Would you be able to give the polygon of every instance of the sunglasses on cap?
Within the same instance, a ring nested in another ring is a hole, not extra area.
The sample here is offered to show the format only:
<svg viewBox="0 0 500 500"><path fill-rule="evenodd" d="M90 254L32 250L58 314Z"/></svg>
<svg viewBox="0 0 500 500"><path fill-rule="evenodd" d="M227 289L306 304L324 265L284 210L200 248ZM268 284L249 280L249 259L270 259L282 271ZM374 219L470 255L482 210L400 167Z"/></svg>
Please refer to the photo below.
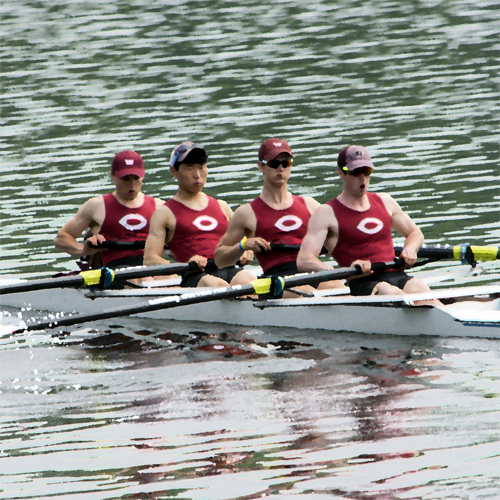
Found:
<svg viewBox="0 0 500 500"><path fill-rule="evenodd" d="M260 162L272 168L275 169L279 168L280 164L284 168L291 167L293 163L293 158L287 158L289 159L281 160L274 160L276 159L270 160L263 160Z"/></svg>
<svg viewBox="0 0 500 500"><path fill-rule="evenodd" d="M173 157L171 161L171 166L174 166L179 160L181 161L188 155L182 153L190 152L191 150L198 149L204 150L204 146L199 144L193 143L188 143L186 144L181 144L175 151Z"/></svg>
<svg viewBox="0 0 500 500"><path fill-rule="evenodd" d="M362 174L366 176L370 176L374 169L370 167L364 166L366 167L361 167L355 168L353 171L349 170L345 167L343 167L344 174L356 177Z"/></svg>

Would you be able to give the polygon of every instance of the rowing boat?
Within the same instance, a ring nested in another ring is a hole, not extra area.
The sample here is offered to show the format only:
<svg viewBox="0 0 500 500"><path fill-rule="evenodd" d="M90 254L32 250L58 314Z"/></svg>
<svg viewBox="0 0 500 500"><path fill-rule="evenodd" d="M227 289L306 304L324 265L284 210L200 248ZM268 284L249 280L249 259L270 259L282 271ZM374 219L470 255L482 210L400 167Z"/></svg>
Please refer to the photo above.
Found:
<svg viewBox="0 0 500 500"><path fill-rule="evenodd" d="M491 338L500 338L500 286L497 274L480 274L481 268L460 265L426 271L417 271L410 273L424 280L434 289L430 292L410 295L353 297L338 289L314 292L314 296L291 299L272 299L262 300L244 299L220 300L178 307L171 307L143 313L138 316L167 320L198 321L256 327L269 326L308 329L317 329L379 334L457 336ZM56 325L59 318L74 313L92 313L117 307L125 307L151 303L155 301L175 302L181 294L185 296L206 293L206 289L180 289L176 277L165 281L144 282L144 288L119 290L90 290L83 288L64 288L49 290L39 290L0 296L0 304L31 311L32 323L48 317ZM442 308L416 304L421 300L439 299L446 305ZM2 278L0 286L24 281L18 278ZM47 312L36 315L33 310Z"/></svg>

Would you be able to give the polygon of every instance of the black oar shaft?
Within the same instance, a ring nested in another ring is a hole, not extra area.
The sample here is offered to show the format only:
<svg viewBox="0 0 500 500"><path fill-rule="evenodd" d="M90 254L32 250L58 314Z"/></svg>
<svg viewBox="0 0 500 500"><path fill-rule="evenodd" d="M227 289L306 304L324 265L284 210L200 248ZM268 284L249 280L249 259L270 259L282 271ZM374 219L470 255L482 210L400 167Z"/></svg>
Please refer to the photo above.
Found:
<svg viewBox="0 0 500 500"><path fill-rule="evenodd" d="M69 287L78 287L86 284L85 274L86 270L78 275L29 281L0 286L0 295L14 293L47 289ZM124 280L154 276L159 276L177 274L193 268L197 264L178 263L180 264L173 264L150 266L136 267L119 270L114 271L114 280Z"/></svg>
<svg viewBox="0 0 500 500"><path fill-rule="evenodd" d="M459 260L463 263L474 265L475 261L492 261L500 259L500 247L475 246L475 245L462 244L453 246L451 245L436 246L424 245L417 251L417 256L423 258L438 259L450 259ZM395 246L396 255L400 255L403 249L401 246Z"/></svg>
<svg viewBox="0 0 500 500"><path fill-rule="evenodd" d="M170 308L224 299L230 299L246 295L261 294L269 293L271 278L262 278L248 284L229 287L212 288L208 291L202 291L149 301L148 303L105 310L89 314L83 314L64 317L51 321L28 326L12 333L21 333L27 331L39 330L72 325L88 322L155 311ZM341 280L361 273L360 267L351 267L347 268L340 268L311 273L301 274L282 278L285 288L289 288L314 283L332 280ZM378 270L397 267L397 265L393 262L375 264L372 266Z"/></svg>

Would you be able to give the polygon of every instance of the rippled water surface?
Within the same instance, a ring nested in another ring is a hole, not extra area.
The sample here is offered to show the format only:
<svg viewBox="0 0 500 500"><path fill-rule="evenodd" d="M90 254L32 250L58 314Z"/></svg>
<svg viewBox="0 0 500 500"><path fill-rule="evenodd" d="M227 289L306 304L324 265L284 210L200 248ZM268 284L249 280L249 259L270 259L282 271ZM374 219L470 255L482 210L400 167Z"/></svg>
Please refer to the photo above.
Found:
<svg viewBox="0 0 500 500"><path fill-rule="evenodd" d="M223 198L234 208L256 196L262 183L254 162L260 141L272 135L289 140L295 155L291 186L294 193L311 195L323 203L341 191L334 167L337 151L351 143L367 145L377 166L371 189L390 193L422 228L428 243L470 243L499 245L499 182L498 3L489 0L399 1L182 1L19 1L0 4L1 118L0 274L48 275L77 266L51 244L56 231L88 198L112 190L107 171L115 152L130 148L142 153L147 169L144 192L166 199L176 191L167 166L171 148L187 138L204 143L209 153L210 178L206 193ZM496 341L352 335L347 333L179 324L126 318L60 334L0 335L0 499L18 498L244 500L271 496L282 499L492 499L500 496L499 387L499 347ZM32 313L6 309L0 318L3 326Z"/></svg>

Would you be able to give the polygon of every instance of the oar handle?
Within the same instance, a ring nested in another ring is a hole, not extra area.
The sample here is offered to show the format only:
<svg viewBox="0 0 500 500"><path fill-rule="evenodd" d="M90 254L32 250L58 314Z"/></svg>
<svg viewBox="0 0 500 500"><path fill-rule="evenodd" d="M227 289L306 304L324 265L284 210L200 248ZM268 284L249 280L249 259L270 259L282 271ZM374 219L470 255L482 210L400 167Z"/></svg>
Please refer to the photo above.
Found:
<svg viewBox="0 0 500 500"><path fill-rule="evenodd" d="M298 252L300 249L300 244L287 244L282 242L280 243L275 243L271 242L270 244L271 248L271 251L279 252L296 251ZM327 249L323 246L321 250L320 254L327 254L329 253Z"/></svg>
<svg viewBox="0 0 500 500"><path fill-rule="evenodd" d="M116 240L108 240L100 242L96 245L90 242L87 243L90 248L105 249L127 249L131 250L140 249L145 249L145 241L136 241L138 240L130 241L120 241Z"/></svg>
<svg viewBox="0 0 500 500"><path fill-rule="evenodd" d="M116 239L114 240L108 240L100 242L96 245L91 242L88 242L88 246L91 248L104 249L112 249L110 250L121 249L127 250L144 249L145 247L145 241L140 241L136 240L130 241L120 241ZM169 249L165 244L164 249Z"/></svg>
<svg viewBox="0 0 500 500"><path fill-rule="evenodd" d="M393 262L387 262L373 263L371 266L371 270L374 272L380 272L385 271L389 269L395 269L404 268L406 264L404 259L400 258L396 258Z"/></svg>

